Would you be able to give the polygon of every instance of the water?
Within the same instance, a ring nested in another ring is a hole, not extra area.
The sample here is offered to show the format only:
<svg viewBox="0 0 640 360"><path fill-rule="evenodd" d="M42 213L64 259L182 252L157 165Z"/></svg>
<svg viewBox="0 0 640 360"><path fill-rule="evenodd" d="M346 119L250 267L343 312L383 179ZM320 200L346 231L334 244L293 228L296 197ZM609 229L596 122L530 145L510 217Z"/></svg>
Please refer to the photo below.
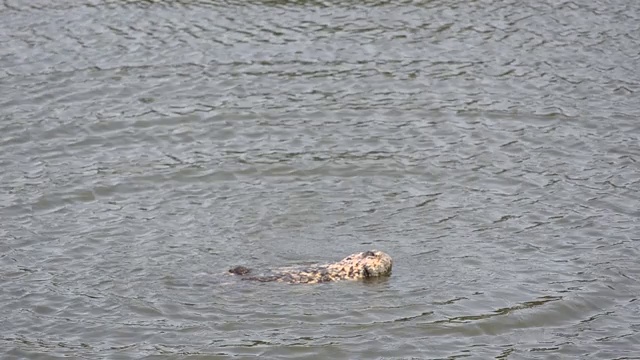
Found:
<svg viewBox="0 0 640 360"><path fill-rule="evenodd" d="M5 1L0 4L0 309L0 351L3 359L105 358L114 359L321 358L640 359L640 178L639 173L640 5L633 1L344 1L67 1ZM368 248L382 249L396 260L392 277L371 283L348 282L311 286L244 282L224 273L230 266L244 264L258 269L332 261Z"/></svg>

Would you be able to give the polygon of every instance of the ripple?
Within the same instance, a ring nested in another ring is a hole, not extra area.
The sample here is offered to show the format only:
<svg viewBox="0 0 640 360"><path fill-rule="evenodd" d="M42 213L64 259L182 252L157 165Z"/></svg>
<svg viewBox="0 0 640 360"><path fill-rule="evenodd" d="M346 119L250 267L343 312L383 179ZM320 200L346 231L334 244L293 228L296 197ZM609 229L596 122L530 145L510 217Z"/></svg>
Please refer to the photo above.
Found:
<svg viewBox="0 0 640 360"><path fill-rule="evenodd" d="M0 3L0 166L1 255L0 343L5 358L202 356L355 358L546 357L634 357L638 332L638 200L638 89L638 5L625 1L515 3L511 2L414 1L55 1ZM389 252L395 259L393 276L381 282L325 284L313 287L246 283L223 274L228 267L242 262L256 268L334 261L349 253L375 247Z"/></svg>

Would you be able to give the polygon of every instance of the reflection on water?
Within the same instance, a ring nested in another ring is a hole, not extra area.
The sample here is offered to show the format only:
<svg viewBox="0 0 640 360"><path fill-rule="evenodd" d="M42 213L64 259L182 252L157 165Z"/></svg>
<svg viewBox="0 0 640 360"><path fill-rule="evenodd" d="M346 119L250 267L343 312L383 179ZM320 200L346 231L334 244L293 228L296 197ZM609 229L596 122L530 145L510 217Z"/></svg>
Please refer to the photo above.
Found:
<svg viewBox="0 0 640 360"><path fill-rule="evenodd" d="M0 302L0 350L6 359L179 357L438 358L631 358L636 356L640 328L638 251L639 240L638 119L640 5L629 1L564 2L374 1L361 2L281 1L5 1L0 4L0 238ZM394 257L393 276L376 282L345 282L313 286L243 282L225 273L230 266L243 263L257 269L328 262L373 247Z"/></svg>

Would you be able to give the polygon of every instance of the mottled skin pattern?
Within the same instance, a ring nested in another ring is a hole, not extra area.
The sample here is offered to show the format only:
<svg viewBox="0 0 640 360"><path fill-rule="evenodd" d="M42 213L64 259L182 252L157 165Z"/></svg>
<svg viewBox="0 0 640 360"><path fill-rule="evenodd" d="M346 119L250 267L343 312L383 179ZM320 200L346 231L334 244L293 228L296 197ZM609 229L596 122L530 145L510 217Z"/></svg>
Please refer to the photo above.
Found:
<svg viewBox="0 0 640 360"><path fill-rule="evenodd" d="M356 280L386 276L390 275L392 268L392 260L390 256L383 252L375 250L353 254L336 263L307 268L302 270L297 270L285 271L268 276L259 276L243 277L242 280L251 280L263 282L274 281L292 283L304 283L308 284L319 283L342 280ZM241 275L249 274L251 270L243 266L239 266L229 270L230 273Z"/></svg>

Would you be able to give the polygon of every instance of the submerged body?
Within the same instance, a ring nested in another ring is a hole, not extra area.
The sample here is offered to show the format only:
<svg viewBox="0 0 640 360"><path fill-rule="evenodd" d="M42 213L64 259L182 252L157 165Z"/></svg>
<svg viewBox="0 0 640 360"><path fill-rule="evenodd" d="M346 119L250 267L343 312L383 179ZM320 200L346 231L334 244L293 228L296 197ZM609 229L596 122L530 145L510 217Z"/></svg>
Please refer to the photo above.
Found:
<svg viewBox="0 0 640 360"><path fill-rule="evenodd" d="M264 282L273 281L292 283L305 283L309 284L343 280L357 280L387 276L391 275L392 265L392 260L389 255L381 251L374 250L353 254L336 263L312 267L300 270L294 270L284 271L268 276L256 276L244 277L243 280L251 280ZM241 275L249 274L251 270L243 266L239 266L229 270L230 273Z"/></svg>

